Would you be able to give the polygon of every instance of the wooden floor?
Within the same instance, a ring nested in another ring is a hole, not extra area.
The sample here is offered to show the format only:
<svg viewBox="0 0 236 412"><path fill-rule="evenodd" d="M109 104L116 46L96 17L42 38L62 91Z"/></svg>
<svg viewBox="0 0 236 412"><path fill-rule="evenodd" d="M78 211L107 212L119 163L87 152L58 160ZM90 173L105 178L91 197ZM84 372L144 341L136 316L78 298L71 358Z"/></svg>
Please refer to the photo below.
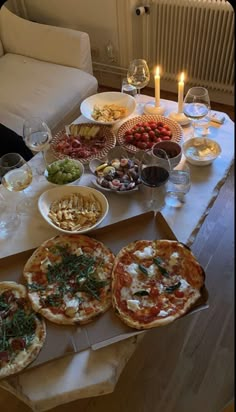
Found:
<svg viewBox="0 0 236 412"><path fill-rule="evenodd" d="M185 317L167 326L149 331L128 363L120 378L115 390L112 394L89 399L80 400L52 409L50 412L222 412L224 408L234 397L234 246L234 169L229 175L201 228L192 247L194 253L205 268L207 274L206 285L209 292L209 309ZM29 408L11 395L0 389L0 412L30 412ZM234 412L234 406L230 408L224 411ZM226 111L222 106L219 110Z"/></svg>

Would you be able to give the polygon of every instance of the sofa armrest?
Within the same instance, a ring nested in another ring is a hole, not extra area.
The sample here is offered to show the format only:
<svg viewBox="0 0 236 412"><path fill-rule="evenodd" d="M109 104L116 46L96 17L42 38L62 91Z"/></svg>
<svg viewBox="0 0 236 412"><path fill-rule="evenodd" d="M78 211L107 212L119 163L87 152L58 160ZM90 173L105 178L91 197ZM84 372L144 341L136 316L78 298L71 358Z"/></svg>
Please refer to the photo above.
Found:
<svg viewBox="0 0 236 412"><path fill-rule="evenodd" d="M52 26L29 21L22 18L14 14L3 5L0 11L0 35L5 53L11 53L23 55L40 60L71 67L75 67L92 74L92 66L90 40L87 33L72 29Z"/></svg>

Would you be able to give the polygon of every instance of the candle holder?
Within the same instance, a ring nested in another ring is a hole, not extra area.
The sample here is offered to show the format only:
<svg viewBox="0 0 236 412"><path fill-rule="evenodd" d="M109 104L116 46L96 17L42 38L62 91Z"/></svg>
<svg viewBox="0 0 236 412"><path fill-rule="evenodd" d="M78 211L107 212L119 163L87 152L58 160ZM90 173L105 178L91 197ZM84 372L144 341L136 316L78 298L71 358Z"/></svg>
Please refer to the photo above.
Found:
<svg viewBox="0 0 236 412"><path fill-rule="evenodd" d="M155 102L149 102L145 104L144 109L144 113L146 114L163 115L166 109L166 108L161 102L159 106L156 106Z"/></svg>
<svg viewBox="0 0 236 412"><path fill-rule="evenodd" d="M170 118L173 120L174 120L181 125L186 125L190 123L190 121L184 114L184 113L175 112L171 112L168 116Z"/></svg>

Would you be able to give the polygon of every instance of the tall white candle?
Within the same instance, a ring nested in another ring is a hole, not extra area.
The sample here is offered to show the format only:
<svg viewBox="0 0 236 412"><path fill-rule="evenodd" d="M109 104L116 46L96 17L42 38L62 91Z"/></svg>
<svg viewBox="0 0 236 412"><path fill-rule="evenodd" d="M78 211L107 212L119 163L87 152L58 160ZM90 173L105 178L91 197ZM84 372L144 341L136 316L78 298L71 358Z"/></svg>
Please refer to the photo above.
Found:
<svg viewBox="0 0 236 412"><path fill-rule="evenodd" d="M181 73L180 80L178 84L178 113L183 113L183 104L184 88L184 73Z"/></svg>
<svg viewBox="0 0 236 412"><path fill-rule="evenodd" d="M160 106L160 70L159 66L157 66L155 76L155 106L158 107Z"/></svg>

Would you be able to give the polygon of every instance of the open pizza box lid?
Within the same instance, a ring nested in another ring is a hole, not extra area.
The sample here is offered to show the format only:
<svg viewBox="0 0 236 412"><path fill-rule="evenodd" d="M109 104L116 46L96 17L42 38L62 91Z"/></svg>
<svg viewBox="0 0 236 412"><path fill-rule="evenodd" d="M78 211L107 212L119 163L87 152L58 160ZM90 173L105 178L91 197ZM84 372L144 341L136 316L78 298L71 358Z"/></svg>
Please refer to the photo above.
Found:
<svg viewBox="0 0 236 412"><path fill-rule="evenodd" d="M81 326L67 326L54 324L46 320L47 334L46 340L37 358L27 368L31 368L49 361L66 355L66 354L78 352L91 348L95 350L143 332L127 326L116 316L112 308L89 324ZM177 240L161 213L159 211L155 216L153 212L149 212L102 228L89 233L89 236L101 241L116 254L122 247L135 240L142 239L148 240L155 239L162 239ZM31 250L1 259L0 264L0 281L11 280L25 284L22 274L23 267L28 259L32 254L34 250ZM208 307L208 293L204 286L201 296L192 308L187 315L191 314Z"/></svg>

